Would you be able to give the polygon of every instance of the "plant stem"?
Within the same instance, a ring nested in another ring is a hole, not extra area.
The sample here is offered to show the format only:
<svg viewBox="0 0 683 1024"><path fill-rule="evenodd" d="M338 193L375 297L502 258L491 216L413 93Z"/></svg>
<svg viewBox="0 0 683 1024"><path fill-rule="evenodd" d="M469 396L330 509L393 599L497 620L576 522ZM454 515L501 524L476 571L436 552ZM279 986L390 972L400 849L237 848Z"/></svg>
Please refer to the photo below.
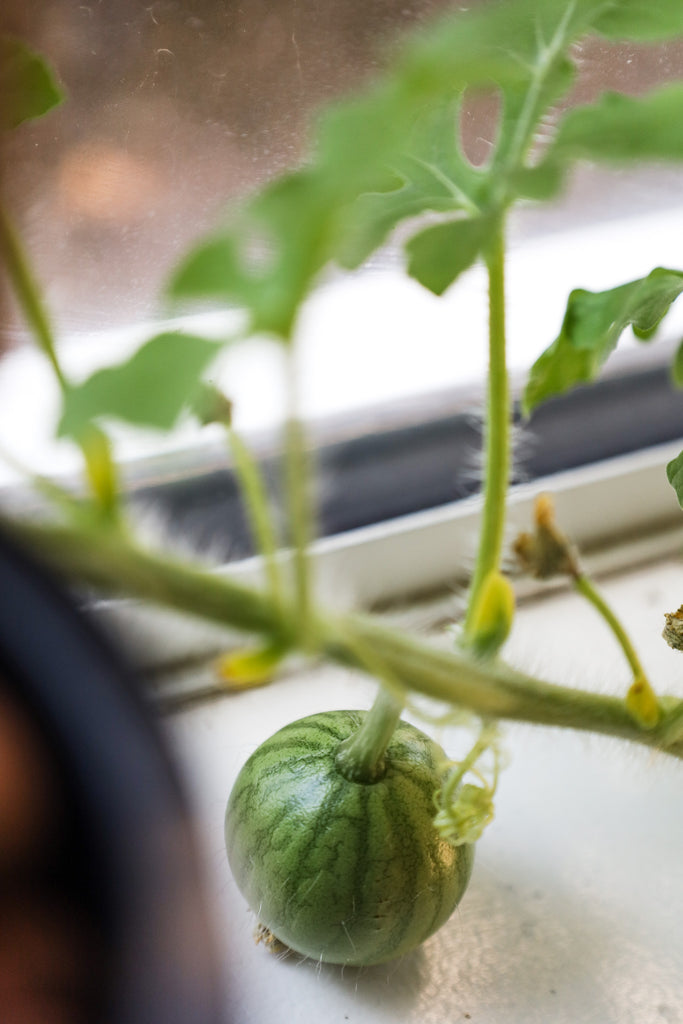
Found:
<svg viewBox="0 0 683 1024"><path fill-rule="evenodd" d="M228 427L228 436L236 474L239 482L246 509L248 522L257 548L263 556L266 577L269 589L274 601L278 607L284 607L284 597L277 559L277 537L269 507L268 498L263 480L258 467L247 446L233 427Z"/></svg>
<svg viewBox="0 0 683 1024"><path fill-rule="evenodd" d="M47 357L62 393L67 392L68 382L58 358L55 337L41 295L40 289L35 279L19 238L6 211L0 203L0 253L4 260L13 289L28 325L39 347ZM114 520L120 517L116 479L117 475L110 449L109 441L99 428L94 428L77 441L84 458L86 477L105 516Z"/></svg>
<svg viewBox="0 0 683 1024"><path fill-rule="evenodd" d="M304 648L313 646L310 583L310 565L308 549L312 534L311 510L310 506L308 460L304 428L299 416L299 388L295 352L293 345L288 354L288 400L289 406L285 442L285 469L288 518L293 554L294 584L294 599L297 615L298 628Z"/></svg>
<svg viewBox="0 0 683 1024"><path fill-rule="evenodd" d="M3 258L15 293L27 322L39 345L49 360L62 391L66 386L66 381L57 356L55 341L47 313L42 301L40 290L34 278L19 239L5 210L0 203L0 252Z"/></svg>
<svg viewBox="0 0 683 1024"><path fill-rule="evenodd" d="M646 679L645 672L638 656L624 628L614 613L597 590L590 579L585 574L581 573L573 578L573 584L576 590L588 600L603 618L613 633L621 648L627 660L635 678Z"/></svg>
<svg viewBox="0 0 683 1024"><path fill-rule="evenodd" d="M549 683L518 672L499 662L477 660L462 652L439 650L364 616L350 615L338 620L316 616L317 649L328 659L353 668L366 668L358 652L370 648L387 673L399 686L469 708L481 717L498 718L591 731L639 742L683 759L683 699L661 697L662 715L654 728L644 730L633 718L622 699ZM176 610L241 630L270 637L291 634L293 643L302 641L294 626L297 608L276 609L269 596L206 570L144 550L121 535L114 537L103 528L88 529L5 520L2 524L6 532L61 574L110 592L134 595Z"/></svg>
<svg viewBox="0 0 683 1024"><path fill-rule="evenodd" d="M379 781L384 775L386 768L384 754L399 721L404 703L391 692L380 686L376 699L359 728L339 746L336 757L336 766L343 776L350 781L368 784Z"/></svg>
<svg viewBox="0 0 683 1024"><path fill-rule="evenodd" d="M464 627L465 644L471 636L473 620L482 586L490 572L499 568L503 547L510 454L510 404L506 353L505 293L505 238L502 222L487 257L489 285L489 362L485 441L486 450L485 465L484 506L477 558L470 588Z"/></svg>

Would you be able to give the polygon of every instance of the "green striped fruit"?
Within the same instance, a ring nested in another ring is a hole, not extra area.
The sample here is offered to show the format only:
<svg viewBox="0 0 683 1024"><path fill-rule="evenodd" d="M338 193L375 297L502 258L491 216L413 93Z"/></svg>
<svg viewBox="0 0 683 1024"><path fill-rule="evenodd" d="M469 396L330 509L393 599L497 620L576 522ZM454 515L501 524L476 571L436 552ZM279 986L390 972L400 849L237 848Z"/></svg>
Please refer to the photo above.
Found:
<svg viewBox="0 0 683 1024"><path fill-rule="evenodd" d="M301 954L324 962L363 965L379 963L404 954L419 945L448 919L466 889L472 867L473 846L451 846L434 828L434 793L440 787L445 754L426 734L400 721L385 753L386 772L374 783L351 782L337 769L335 756L340 743L357 730L366 713L358 711L337 711L313 715L286 726L263 743L243 766L230 795L226 813L226 844L229 862L239 888L261 923L282 943Z"/></svg>

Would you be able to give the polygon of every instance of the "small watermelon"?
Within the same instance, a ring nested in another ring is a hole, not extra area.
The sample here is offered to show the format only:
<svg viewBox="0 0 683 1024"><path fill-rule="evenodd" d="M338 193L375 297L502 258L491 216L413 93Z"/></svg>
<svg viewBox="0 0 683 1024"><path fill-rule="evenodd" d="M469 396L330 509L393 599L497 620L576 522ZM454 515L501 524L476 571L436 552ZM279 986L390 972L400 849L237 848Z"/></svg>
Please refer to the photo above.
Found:
<svg viewBox="0 0 683 1024"><path fill-rule="evenodd" d="M308 716L281 729L256 749L239 774L228 801L225 826L228 860L239 888L259 920L277 940L301 955L329 963L366 965L383 962L406 953L418 946L447 920L466 890L473 862L473 845L452 846L434 829L434 794L441 784L445 753L426 734L401 720L385 753L384 777L372 783L349 781L337 768L335 756L341 742L358 729L365 711L335 711Z"/></svg>

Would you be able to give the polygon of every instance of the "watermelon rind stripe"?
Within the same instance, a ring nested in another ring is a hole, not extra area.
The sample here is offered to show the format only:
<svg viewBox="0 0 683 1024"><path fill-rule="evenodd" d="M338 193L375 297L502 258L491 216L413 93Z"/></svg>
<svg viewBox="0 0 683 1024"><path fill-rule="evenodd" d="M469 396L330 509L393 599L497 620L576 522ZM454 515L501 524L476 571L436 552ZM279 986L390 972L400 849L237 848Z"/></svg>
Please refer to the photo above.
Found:
<svg viewBox="0 0 683 1024"><path fill-rule="evenodd" d="M429 737L406 723L400 723L386 753L387 772L377 783L350 782L337 771L334 756L337 746L362 722L364 712L335 712L310 716L280 730L253 753L238 776L226 809L226 846L233 873L248 902L274 935L304 956L335 963L377 964L405 953L429 936L449 916L464 890L471 866L471 847L462 847L457 852L440 838L433 827L433 794L439 783L439 768L446 755Z"/></svg>

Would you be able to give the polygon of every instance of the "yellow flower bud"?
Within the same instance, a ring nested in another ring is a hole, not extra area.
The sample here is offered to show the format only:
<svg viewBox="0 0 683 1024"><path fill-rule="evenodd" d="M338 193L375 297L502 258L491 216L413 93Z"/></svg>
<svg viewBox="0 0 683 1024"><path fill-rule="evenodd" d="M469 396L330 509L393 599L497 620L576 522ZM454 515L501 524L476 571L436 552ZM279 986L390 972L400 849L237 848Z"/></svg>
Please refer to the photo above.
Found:
<svg viewBox="0 0 683 1024"><path fill-rule="evenodd" d="M641 725L646 728L652 728L658 723L660 716L660 708L656 695L647 679L639 676L634 680L626 696L626 706L633 718Z"/></svg>
<svg viewBox="0 0 683 1024"><path fill-rule="evenodd" d="M80 439L81 448L85 459L86 475L101 510L110 516L116 512L118 491L118 478L108 439L104 433L96 427L90 426Z"/></svg>
<svg viewBox="0 0 683 1024"><path fill-rule="evenodd" d="M261 647L250 649L240 649L229 653L219 658L216 664L217 673L222 682L226 684L229 689L246 689L267 684L272 680L276 670L283 658L286 652L282 644L268 644Z"/></svg>
<svg viewBox="0 0 683 1024"><path fill-rule="evenodd" d="M508 637L514 617L515 605L514 591L509 580L495 569L484 580L468 631L467 644L476 654L489 657L495 655Z"/></svg>

